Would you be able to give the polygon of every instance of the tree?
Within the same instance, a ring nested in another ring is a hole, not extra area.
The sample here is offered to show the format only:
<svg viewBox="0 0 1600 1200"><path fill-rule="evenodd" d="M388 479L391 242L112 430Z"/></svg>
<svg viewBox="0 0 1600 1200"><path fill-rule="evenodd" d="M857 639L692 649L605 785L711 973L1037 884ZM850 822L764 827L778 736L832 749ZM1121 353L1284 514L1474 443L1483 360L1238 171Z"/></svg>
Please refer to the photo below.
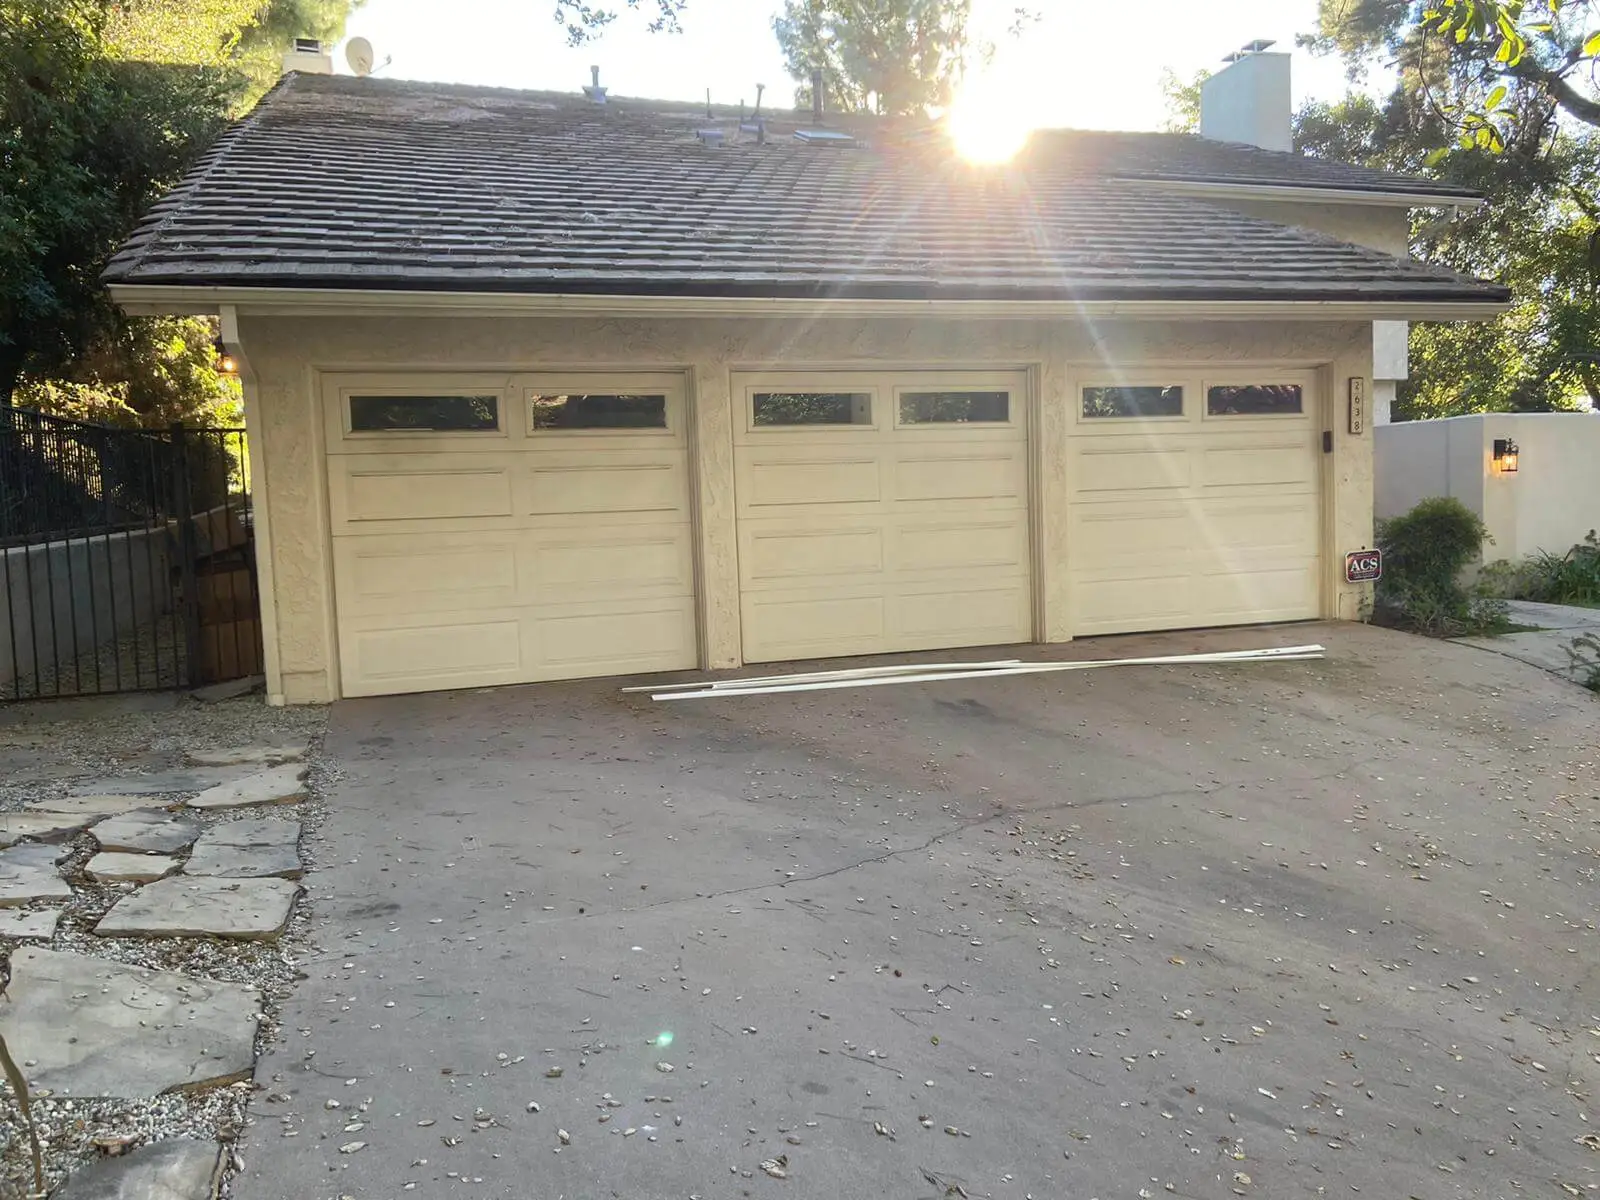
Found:
<svg viewBox="0 0 1600 1200"><path fill-rule="evenodd" d="M1318 33L1301 41L1319 49L1341 53L1356 74L1376 55L1387 55L1416 90L1426 93L1450 122L1459 143L1499 151L1515 124L1507 119L1506 102L1520 92L1533 94L1569 119L1600 129L1600 0L1436 0L1426 5L1407 0L1320 0Z"/></svg>
<svg viewBox="0 0 1600 1200"><path fill-rule="evenodd" d="M1551 121L1549 101L1524 88L1505 119L1510 136L1504 153L1488 153L1477 145L1436 151L1451 119L1403 84L1383 103L1357 93L1336 104L1308 104L1295 117L1295 146L1303 153L1434 178L1480 190L1490 198L1485 207L1454 219L1424 210L1414 219L1410 249L1415 257L1467 273L1502 279L1514 293L1510 312L1489 322L1414 325L1411 338L1411 376L1398 390L1396 415L1402 418L1447 416L1476 411L1560 409L1585 392L1600 406L1600 186L1600 133Z"/></svg>
<svg viewBox="0 0 1600 1200"><path fill-rule="evenodd" d="M828 107L834 110L892 115L913 114L948 105L974 45L970 32L972 0L786 0L783 12L772 24L791 76L800 82L796 104L808 105L814 72L822 71Z"/></svg>
<svg viewBox="0 0 1600 1200"><path fill-rule="evenodd" d="M127 319L114 308L98 279L104 264L150 203L178 180L231 116L243 110L277 74L277 56L289 33L336 36L353 0L0 0L0 402L19 401L73 414L156 422L224 415L237 392L215 372L214 333L206 321Z"/></svg>
<svg viewBox="0 0 1600 1200"><path fill-rule="evenodd" d="M619 16L617 9L585 0L554 0L554 16L556 21L564 27L569 45L581 45L597 36ZM645 9L653 14L647 26L653 32L680 32L680 15L688 6L688 0L625 0L626 7L631 10Z"/></svg>

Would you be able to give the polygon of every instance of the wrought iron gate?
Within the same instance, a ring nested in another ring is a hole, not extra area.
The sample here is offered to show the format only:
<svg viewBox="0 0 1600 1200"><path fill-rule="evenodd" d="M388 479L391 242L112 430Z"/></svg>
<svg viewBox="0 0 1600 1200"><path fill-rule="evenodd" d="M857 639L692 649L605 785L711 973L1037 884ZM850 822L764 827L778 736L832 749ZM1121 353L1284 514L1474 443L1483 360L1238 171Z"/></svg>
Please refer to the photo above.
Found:
<svg viewBox="0 0 1600 1200"><path fill-rule="evenodd" d="M29 410L0 406L0 701L186 687L255 674L260 670L259 609L254 567L249 471L244 430L174 427L160 430L125 429L53 417Z"/></svg>

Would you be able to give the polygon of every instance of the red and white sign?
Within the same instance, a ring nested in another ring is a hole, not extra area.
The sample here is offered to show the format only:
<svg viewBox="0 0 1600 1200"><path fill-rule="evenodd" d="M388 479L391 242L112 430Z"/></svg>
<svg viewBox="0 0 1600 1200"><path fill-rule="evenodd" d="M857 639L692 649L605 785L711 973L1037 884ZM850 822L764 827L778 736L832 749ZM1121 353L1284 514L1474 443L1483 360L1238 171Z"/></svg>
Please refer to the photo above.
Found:
<svg viewBox="0 0 1600 1200"><path fill-rule="evenodd" d="M1374 582L1380 579L1382 574L1382 554L1380 549L1369 549L1347 553L1345 567L1346 581L1350 583Z"/></svg>

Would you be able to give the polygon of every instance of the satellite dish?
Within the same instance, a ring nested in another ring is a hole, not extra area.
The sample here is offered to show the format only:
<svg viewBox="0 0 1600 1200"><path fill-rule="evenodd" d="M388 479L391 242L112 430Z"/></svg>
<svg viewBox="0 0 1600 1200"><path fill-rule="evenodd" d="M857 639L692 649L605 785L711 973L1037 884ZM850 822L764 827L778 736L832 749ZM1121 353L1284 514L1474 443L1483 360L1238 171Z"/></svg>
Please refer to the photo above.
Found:
<svg viewBox="0 0 1600 1200"><path fill-rule="evenodd" d="M366 76L372 74L375 59L373 46L367 38L356 36L348 41L345 50L345 57L352 72L357 76Z"/></svg>

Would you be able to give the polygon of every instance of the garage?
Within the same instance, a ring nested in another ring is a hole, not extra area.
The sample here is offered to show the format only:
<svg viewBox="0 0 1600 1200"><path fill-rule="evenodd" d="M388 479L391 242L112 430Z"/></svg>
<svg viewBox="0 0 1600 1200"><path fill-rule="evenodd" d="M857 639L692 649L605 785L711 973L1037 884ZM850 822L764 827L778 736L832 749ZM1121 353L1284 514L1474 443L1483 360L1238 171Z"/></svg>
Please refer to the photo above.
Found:
<svg viewBox="0 0 1600 1200"><path fill-rule="evenodd" d="M1314 373L1214 366L1202 370L1085 378L1076 387L1070 478L1073 499L1068 550L1076 635L1305 619L1321 616L1320 421Z"/></svg>
<svg viewBox="0 0 1600 1200"><path fill-rule="evenodd" d="M638 375L329 375L322 377L335 605L343 693L358 696L694 667L698 662L685 398L681 377Z"/></svg>
<svg viewBox="0 0 1600 1200"><path fill-rule="evenodd" d="M1029 498L1027 375L1016 372L901 372L886 373L796 372L736 375L732 387L743 658L748 662L1026 642L1034 639Z"/></svg>

